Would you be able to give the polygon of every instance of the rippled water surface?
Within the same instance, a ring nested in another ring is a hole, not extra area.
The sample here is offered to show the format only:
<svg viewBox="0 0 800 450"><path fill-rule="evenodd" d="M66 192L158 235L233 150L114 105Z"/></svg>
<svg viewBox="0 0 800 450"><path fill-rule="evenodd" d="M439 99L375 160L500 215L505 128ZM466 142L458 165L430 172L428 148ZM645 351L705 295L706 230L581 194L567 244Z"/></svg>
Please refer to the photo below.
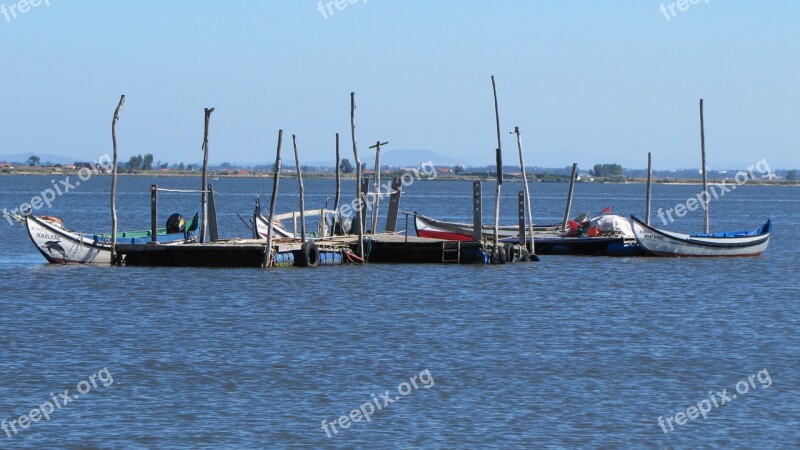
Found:
<svg viewBox="0 0 800 450"><path fill-rule="evenodd" d="M742 186L711 205L712 230L754 228L770 217L776 226L768 251L760 258L702 259L543 257L540 263L497 266L378 265L278 270L168 269L46 265L21 226L0 225L0 280L4 289L0 302L0 418L9 423L68 389L71 396L95 374L96 387L44 418L15 433L0 431L0 448L354 447L403 448L513 447L652 448L795 448L800 446L800 357L797 240L800 230L800 190L790 187ZM109 228L108 177L96 177L55 201L45 213L60 216L71 229L96 232ZM401 208L451 220L470 221L470 182L418 182L407 188ZM247 237L248 231L234 213L250 214L256 193L266 202L270 183L264 179L223 179L215 182L222 235ZM148 228L150 184L196 190L197 179L123 177L119 196L121 228ZM644 185L577 185L574 212L611 207L617 213L644 215ZM50 185L50 177L1 176L0 207L14 208ZM532 184L537 223L557 222L563 214L566 184ZM744 379L748 391L686 424L662 428L658 423L726 389L729 397ZM654 210L669 208L695 194L697 186L655 186ZM175 210L188 216L198 209L198 195L163 194L158 201L164 218ZM333 194L333 180L306 180L306 207L322 207ZM358 415L332 433L330 423L376 400L380 406L367 421ZM279 211L296 210L298 196L293 180L282 181ZM504 187L504 222L513 223L518 182ZM667 228L700 232L703 215L696 211ZM493 185L486 183L484 211L491 211ZM345 200L352 199L353 182L345 183ZM391 403L379 399L388 389Z"/></svg>

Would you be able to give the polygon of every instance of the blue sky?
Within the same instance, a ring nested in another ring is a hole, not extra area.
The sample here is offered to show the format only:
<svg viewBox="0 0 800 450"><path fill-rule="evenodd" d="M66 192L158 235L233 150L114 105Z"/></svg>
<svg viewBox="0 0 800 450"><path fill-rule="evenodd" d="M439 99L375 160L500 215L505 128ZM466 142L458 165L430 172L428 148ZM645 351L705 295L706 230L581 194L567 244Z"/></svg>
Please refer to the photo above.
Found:
<svg viewBox="0 0 800 450"><path fill-rule="evenodd" d="M765 158L772 168L800 168L800 91L797 85L800 75L800 1L702 1L668 19L659 11L660 1L416 1L360 0L324 17L315 1L79 1L51 0L8 20L0 14L0 39L3 51L0 87L0 154L39 152L94 159L111 150L110 120L120 94L128 96L119 126L121 157L148 152L163 162L199 162L204 107L215 107L211 133L211 162L269 163L273 159L278 128L297 136L304 161L332 160L334 133L341 132L344 155L350 157L349 92L356 91L358 138L362 155L371 155L366 147L379 139L392 142L387 149L429 149L477 164L491 164L496 144L490 76L497 76L503 131L521 126L528 165L563 167L577 161L583 168L602 161L634 168L646 166L646 152L652 151L657 169L699 167L698 98L705 98L708 165L713 169L744 167ZM507 161L512 160L515 143L510 135L503 135ZM19 1L0 0L7 8Z"/></svg>

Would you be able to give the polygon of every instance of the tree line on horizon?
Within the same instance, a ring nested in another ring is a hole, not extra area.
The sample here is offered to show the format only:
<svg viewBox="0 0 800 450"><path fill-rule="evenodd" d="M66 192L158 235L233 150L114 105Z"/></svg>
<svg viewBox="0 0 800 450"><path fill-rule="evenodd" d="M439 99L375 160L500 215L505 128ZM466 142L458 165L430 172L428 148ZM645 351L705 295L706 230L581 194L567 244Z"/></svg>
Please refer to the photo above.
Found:
<svg viewBox="0 0 800 450"><path fill-rule="evenodd" d="M197 164L190 164L186 165L182 162L170 166L168 162L155 161L152 153L134 155L125 163L120 165L120 169L128 173L133 173L137 171L147 171L159 169L188 170L192 171L196 169ZM617 178L646 176L646 169L626 169L619 164L613 163L595 164L588 172L590 176L601 178ZM567 166L563 168L548 168L526 167L526 172L533 175L548 177L550 175L556 176L569 175L571 167ZM682 178L699 178L699 172L693 169L678 170L653 170L654 176ZM452 168L454 175L467 174L494 173L496 165L465 168L462 164L455 164ZM356 172L353 163L347 158L343 158L338 167L344 175ZM798 169L776 170L784 173L784 178L789 181L798 181ZM28 166L35 167L42 162L40 156L32 155L25 161ZM231 170L235 166L227 161L212 167ZM519 171L518 167L511 165L502 167L507 172ZM302 166L304 172L310 172L317 168L306 165ZM268 170L274 170L274 165L256 166ZM362 170L367 170L367 163L362 163ZM716 171L708 171L712 173Z"/></svg>

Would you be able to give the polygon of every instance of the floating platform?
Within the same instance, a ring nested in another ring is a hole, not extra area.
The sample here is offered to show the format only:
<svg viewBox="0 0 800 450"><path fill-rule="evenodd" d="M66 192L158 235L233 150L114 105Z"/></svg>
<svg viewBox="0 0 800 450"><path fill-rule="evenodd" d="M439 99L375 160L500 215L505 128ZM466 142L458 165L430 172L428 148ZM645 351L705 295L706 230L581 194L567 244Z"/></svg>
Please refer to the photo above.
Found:
<svg viewBox="0 0 800 450"><path fill-rule="evenodd" d="M251 239L243 240L234 239L202 244L195 243L168 245L154 243L142 244L117 244L117 252L121 257L124 264L132 266L193 267L222 267L231 268L264 267L267 262L266 241ZM322 246L316 245L316 254L311 254L305 245L298 243L280 243L273 246L274 255L272 263L274 267L284 267L330 265L341 265L345 263L345 253L348 249L341 247Z"/></svg>
<svg viewBox="0 0 800 450"><path fill-rule="evenodd" d="M535 235L534 240L536 255L563 255L586 256L643 256L644 253L635 240L621 237L607 237L603 236L593 237L566 237L553 234L554 235ZM518 237L500 239L502 242L518 244L520 241ZM530 239L525 239L528 244Z"/></svg>
<svg viewBox="0 0 800 450"><path fill-rule="evenodd" d="M248 239L230 239L201 244L197 243L167 245L155 243L141 244L118 244L116 248L124 264L132 266L199 267L264 267L267 260L266 240ZM482 243L454 241L384 233L364 236L364 258L367 263L440 264L485 264L490 261ZM304 245L297 240L273 243L273 267L304 267L322 265L342 265L352 261L358 261L359 245L357 236L348 235L317 239ZM317 256L308 253L311 245L316 248Z"/></svg>
<svg viewBox="0 0 800 450"><path fill-rule="evenodd" d="M466 242L390 234L365 235L365 259L370 263L428 263L461 264L486 264L486 255L480 242ZM358 244L357 240L349 245L352 250L357 251Z"/></svg>

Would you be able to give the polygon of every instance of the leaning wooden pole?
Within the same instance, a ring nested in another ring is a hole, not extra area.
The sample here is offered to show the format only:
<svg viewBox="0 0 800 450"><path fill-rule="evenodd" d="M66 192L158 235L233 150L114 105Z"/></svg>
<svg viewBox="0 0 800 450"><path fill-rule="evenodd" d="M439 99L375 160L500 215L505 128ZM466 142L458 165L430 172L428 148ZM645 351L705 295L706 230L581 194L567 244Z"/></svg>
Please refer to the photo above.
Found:
<svg viewBox="0 0 800 450"><path fill-rule="evenodd" d="M703 98L699 100L700 122L701 158L702 182L703 192L702 192L704 215L704 233L710 233L709 207L709 200L708 185L705 150L704 133L703 102Z"/></svg>
<svg viewBox="0 0 800 450"><path fill-rule="evenodd" d="M301 234L301 243L306 243L304 207L304 187L297 143L296 135L292 135L294 154L296 166L296 171L298 179L300 199L299 207L300 209L300 218L301 222L300 226ZM325 220L323 216L321 220Z"/></svg>
<svg viewBox="0 0 800 450"><path fill-rule="evenodd" d="M202 148L203 152L202 185L201 197L202 213L202 220L200 230L200 242L205 244L206 240L208 223L208 164L209 146L208 141L210 118L215 108L205 108L204 132L204 136Z"/></svg>
<svg viewBox="0 0 800 450"><path fill-rule="evenodd" d="M519 153L520 164L524 185L524 192L527 211L527 217L529 233L530 243L528 250L531 254L535 254L534 237L534 227L533 220L532 205L525 166L521 137L521 131L519 127L515 127L513 133L516 134Z"/></svg>
<svg viewBox="0 0 800 450"><path fill-rule="evenodd" d="M651 210L652 181L652 153L648 151L648 168L647 177L646 200L646 224L650 226Z"/></svg>
<svg viewBox="0 0 800 450"><path fill-rule="evenodd" d="M574 188L577 172L578 163L573 163L572 168L566 207L565 213L562 225L562 230L566 231L568 226L569 218L571 210L573 198Z"/></svg>
<svg viewBox="0 0 800 450"><path fill-rule="evenodd" d="M267 243L265 251L265 267L271 267L272 261L272 246L273 230L274 226L273 221L278 190L281 169L281 150L283 130L279 130L273 179L273 184L270 202L269 215L267 218L268 224ZM253 224L257 228L257 222Z"/></svg>
<svg viewBox="0 0 800 450"><path fill-rule="evenodd" d="M356 219L358 226L358 249L359 255L362 260L364 259L364 222L365 220L362 213L364 200L361 188L362 171L361 167L361 163L358 152L355 128L355 111L356 107L355 102L355 93L351 91L351 134L354 157L356 164L356 174L357 178L356 183L356 189L358 205L356 209Z"/></svg>
<svg viewBox="0 0 800 450"><path fill-rule="evenodd" d="M496 85L494 76L492 74L491 78L494 100L494 104L496 120L497 145L496 152L497 176L494 217L493 242L495 254L499 251L499 226L500 204L501 188L503 180L502 157L500 130L500 124Z"/></svg>
<svg viewBox="0 0 800 450"><path fill-rule="evenodd" d="M117 176L118 172L118 149L116 135L116 125L119 119L119 114L125 100L125 95L121 95L119 102L115 110L112 122L113 165L112 174L111 199L112 222L111 241L111 263L113 266L116 262L116 248L118 223L116 205Z"/></svg>

